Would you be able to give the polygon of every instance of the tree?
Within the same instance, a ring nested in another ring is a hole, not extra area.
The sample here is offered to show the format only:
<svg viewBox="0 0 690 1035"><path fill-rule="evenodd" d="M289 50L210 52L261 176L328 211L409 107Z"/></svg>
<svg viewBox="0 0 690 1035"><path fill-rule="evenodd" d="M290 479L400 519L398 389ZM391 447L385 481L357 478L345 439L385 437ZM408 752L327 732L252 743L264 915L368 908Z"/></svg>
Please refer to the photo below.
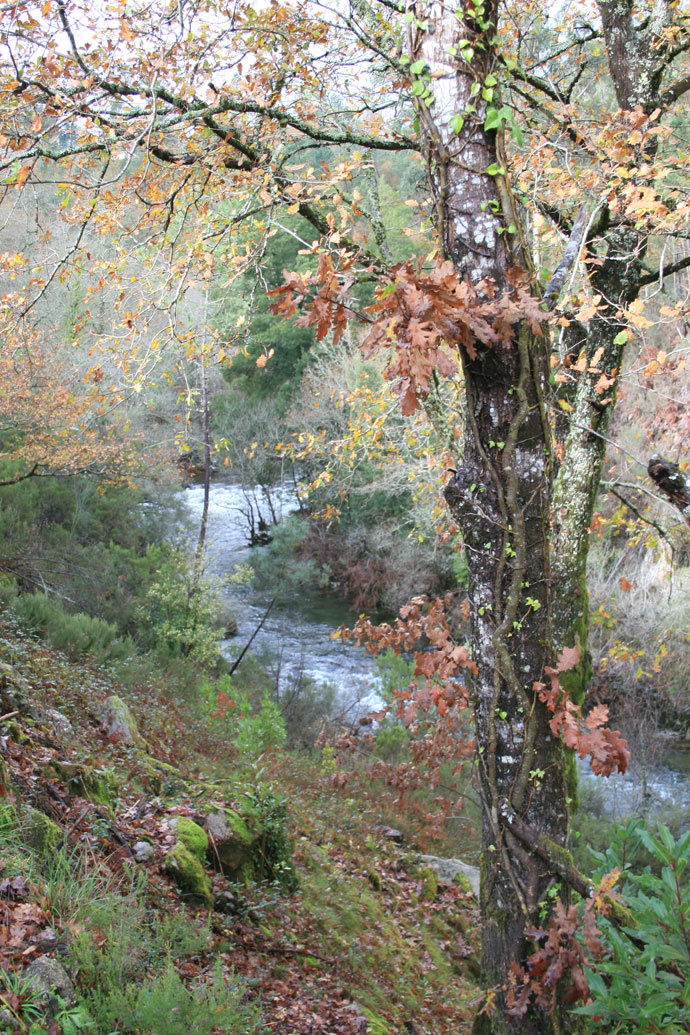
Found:
<svg viewBox="0 0 690 1035"><path fill-rule="evenodd" d="M274 305L337 340L356 303L355 285L364 278L378 285L367 348L389 351L387 373L400 386L404 411L412 412L428 397L435 378L462 368L466 398L466 432L461 464L448 483L447 500L464 538L470 581L472 661L458 654L470 671L483 816L483 977L488 996L476 1030L535 1033L562 1030L561 1022L536 1008L516 1018L506 995L510 979L531 953L530 932L545 905L567 838L574 784L571 748L591 753L600 772L626 764L624 747L595 714L583 728L577 702L587 676L585 561L589 528L626 344L647 319L640 291L690 262L643 264L664 237L687 235L687 203L678 178L684 158L664 164L682 126L669 112L690 86L684 63L690 41L684 5L662 0L635 8L626 0L566 6L555 26L520 2L503 14L494 0L469 0L456 10L436 0L398 5L387 0L281 6L158 4L91 15L87 4L59 0L41 7L12 3L3 9L2 161L8 194L69 159L76 253L87 221L147 241L150 253L167 255L175 300L184 281L220 270L226 286L244 274L256 228L274 227L281 208L314 228L316 272L289 273ZM381 212L368 205L371 244L361 239L364 214L357 179L364 152L404 151L424 157L437 254L390 267ZM555 322L563 331L551 357L547 317L569 283ZM546 219L568 240L560 262L548 237ZM551 267L545 290L534 261L536 246ZM307 163L314 144L334 155L316 169ZM523 143L523 132L550 157L547 169ZM521 202L532 204L532 233L522 217ZM21 321L31 312L32 297L14 311ZM137 324L122 294L124 324ZM114 262L104 277L108 283L120 276ZM683 307L669 306L668 319L677 319Z"/></svg>

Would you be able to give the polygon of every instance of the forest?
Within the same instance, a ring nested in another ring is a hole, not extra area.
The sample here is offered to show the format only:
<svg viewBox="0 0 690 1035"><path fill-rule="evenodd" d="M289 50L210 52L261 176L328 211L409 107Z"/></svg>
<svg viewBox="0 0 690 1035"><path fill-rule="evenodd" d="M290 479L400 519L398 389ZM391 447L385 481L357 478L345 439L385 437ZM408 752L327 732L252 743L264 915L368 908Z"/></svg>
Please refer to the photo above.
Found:
<svg viewBox="0 0 690 1035"><path fill-rule="evenodd" d="M690 5L683 0L566 0L552 7L529 0L111 0L4 0L0 6L0 1031L44 1035L633 1035L690 1034L690 209Z"/></svg>

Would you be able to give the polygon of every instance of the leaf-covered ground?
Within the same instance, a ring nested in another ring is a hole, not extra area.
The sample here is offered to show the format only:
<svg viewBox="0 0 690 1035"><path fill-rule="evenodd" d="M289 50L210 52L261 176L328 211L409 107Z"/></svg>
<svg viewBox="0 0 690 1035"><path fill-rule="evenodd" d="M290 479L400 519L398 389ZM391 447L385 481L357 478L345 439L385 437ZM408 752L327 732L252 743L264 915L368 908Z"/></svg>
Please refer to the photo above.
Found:
<svg viewBox="0 0 690 1035"><path fill-rule="evenodd" d="M382 818L370 801L333 790L320 772L319 758L285 754L262 760L263 770L245 766L186 706L168 699L152 684L127 697L149 746L149 753L109 740L98 716L99 704L112 693L124 693L103 671L71 663L63 656L7 627L0 631L0 682L6 701L17 683L30 704L0 718L0 809L5 818L0 827L0 969L18 976L31 960L46 954L65 960L79 993L87 966L78 959L108 958L113 929L89 903L103 892L122 896L122 910L152 931L173 920L187 926L185 938L159 943L147 933L151 948L137 963L141 984L160 963L155 954L169 953L185 987L193 989L220 964L229 981L244 979L244 1000L260 1005L259 1031L284 1035L352 1035L359 1032L436 1034L468 1032L476 1005L477 914L472 894L456 885L433 893L414 861L414 845L398 846L375 828ZM201 909L185 903L161 864L175 837L167 823L176 815L198 816L202 802L241 807L242 793L258 780L288 800L291 845L299 884L291 895L272 884L235 885L210 869L215 896L228 891L229 912ZM52 819L61 829L61 842L54 851L70 860L71 872L59 878L29 849L9 819L29 806ZM79 779L85 771L110 790L102 801L89 800ZM133 862L132 846L143 840L153 844L153 856L143 865ZM9 987L3 994L21 1019L22 1002ZM73 726L67 733L46 709L58 709ZM54 1035L60 1032L60 1014L38 1029ZM140 1031L168 1033L164 1016L155 1026ZM245 1032L227 1021L212 1030Z"/></svg>

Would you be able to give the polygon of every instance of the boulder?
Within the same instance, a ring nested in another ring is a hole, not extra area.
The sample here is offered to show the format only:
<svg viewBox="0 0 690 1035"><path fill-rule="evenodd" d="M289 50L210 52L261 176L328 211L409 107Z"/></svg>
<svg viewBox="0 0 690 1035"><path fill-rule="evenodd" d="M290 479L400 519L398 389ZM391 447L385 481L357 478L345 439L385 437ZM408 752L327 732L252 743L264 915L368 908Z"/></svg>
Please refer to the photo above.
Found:
<svg viewBox="0 0 690 1035"><path fill-rule="evenodd" d="M169 823L170 828L174 830L177 840L183 844L191 853L197 857L203 865L209 845L209 837L204 829L186 816L180 816L172 819Z"/></svg>
<svg viewBox="0 0 690 1035"><path fill-rule="evenodd" d="M58 738L65 739L70 738L74 733L73 727L69 719L61 712L57 709L53 708L45 708L37 718L51 726L55 734Z"/></svg>
<svg viewBox="0 0 690 1035"><path fill-rule="evenodd" d="M254 825L250 828L246 821L237 813L230 809L214 812L206 816L203 824L210 843L209 853L213 863L225 874L233 878L252 879L254 869L252 855L260 840L263 830Z"/></svg>
<svg viewBox="0 0 690 1035"><path fill-rule="evenodd" d="M211 880L205 872L202 864L199 860L182 842L178 841L168 853L165 858L165 868L167 873L174 878L178 885L187 897L208 907L213 907L213 898Z"/></svg>
<svg viewBox="0 0 690 1035"><path fill-rule="evenodd" d="M50 956L40 956L27 967L24 973L25 978L31 983L38 992L47 996L59 995L67 1006L75 1005L76 999L74 987L68 974L59 962Z"/></svg>
<svg viewBox="0 0 690 1035"><path fill-rule="evenodd" d="M415 860L425 868L431 868L436 874L440 885L465 884L478 898L480 882L480 869L455 858L441 858L429 855L418 855Z"/></svg>
<svg viewBox="0 0 690 1035"><path fill-rule="evenodd" d="M118 695L112 695L106 699L101 709L100 714L101 721L106 725L108 738L127 744L131 744L142 750L146 750L147 745L138 730L136 721L127 704Z"/></svg>
<svg viewBox="0 0 690 1035"><path fill-rule="evenodd" d="M43 772L50 778L55 778L65 786L73 794L101 805L108 809L112 809L119 793L119 779L113 770L96 768L72 762L53 759Z"/></svg>

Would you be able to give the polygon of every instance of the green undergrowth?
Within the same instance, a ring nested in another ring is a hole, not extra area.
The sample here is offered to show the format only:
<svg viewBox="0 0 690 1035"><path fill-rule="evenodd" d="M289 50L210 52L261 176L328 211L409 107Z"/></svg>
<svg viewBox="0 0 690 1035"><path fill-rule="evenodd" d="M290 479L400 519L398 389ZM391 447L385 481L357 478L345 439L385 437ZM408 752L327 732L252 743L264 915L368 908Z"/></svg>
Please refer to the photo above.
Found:
<svg viewBox="0 0 690 1035"><path fill-rule="evenodd" d="M410 1026L422 1035L470 1032L471 1003L476 997L476 906L463 888L437 888L429 895L414 859L414 845L398 848L376 832L378 823L396 823L396 813L373 808L369 800L330 787L320 757L275 748L259 758L233 734L233 723L204 715L193 692L184 701L165 693L163 673L123 688L109 669L69 657L7 622L0 629L0 693L16 696L18 712L0 728L9 745L4 797L0 796L0 878L21 880L7 908L32 917L34 925L15 947L0 945L0 965L17 988L5 990L30 1035L44 1035L52 1022L44 1002L22 984L26 963L42 952L58 959L74 978L76 1002L52 1004L61 1035L183 1035L302 1033L318 1017L317 1031L368 1031L374 1035L392 1035ZM251 877L234 884L213 865L211 850L202 861L210 889L206 905L191 901L163 865L176 840L165 818L183 817L183 831L210 806L239 814L259 834ZM104 698L117 694L128 702L151 754L105 737L97 716ZM152 861L136 866L127 847L143 837L153 845ZM94 774L108 774L108 800L87 798ZM46 828L31 846L26 837L29 815ZM49 723L56 708L72 726L61 732ZM22 956L49 929L55 937ZM227 682L222 683L231 715L234 706ZM239 680L238 694L256 691ZM255 666L247 670L258 687Z"/></svg>

